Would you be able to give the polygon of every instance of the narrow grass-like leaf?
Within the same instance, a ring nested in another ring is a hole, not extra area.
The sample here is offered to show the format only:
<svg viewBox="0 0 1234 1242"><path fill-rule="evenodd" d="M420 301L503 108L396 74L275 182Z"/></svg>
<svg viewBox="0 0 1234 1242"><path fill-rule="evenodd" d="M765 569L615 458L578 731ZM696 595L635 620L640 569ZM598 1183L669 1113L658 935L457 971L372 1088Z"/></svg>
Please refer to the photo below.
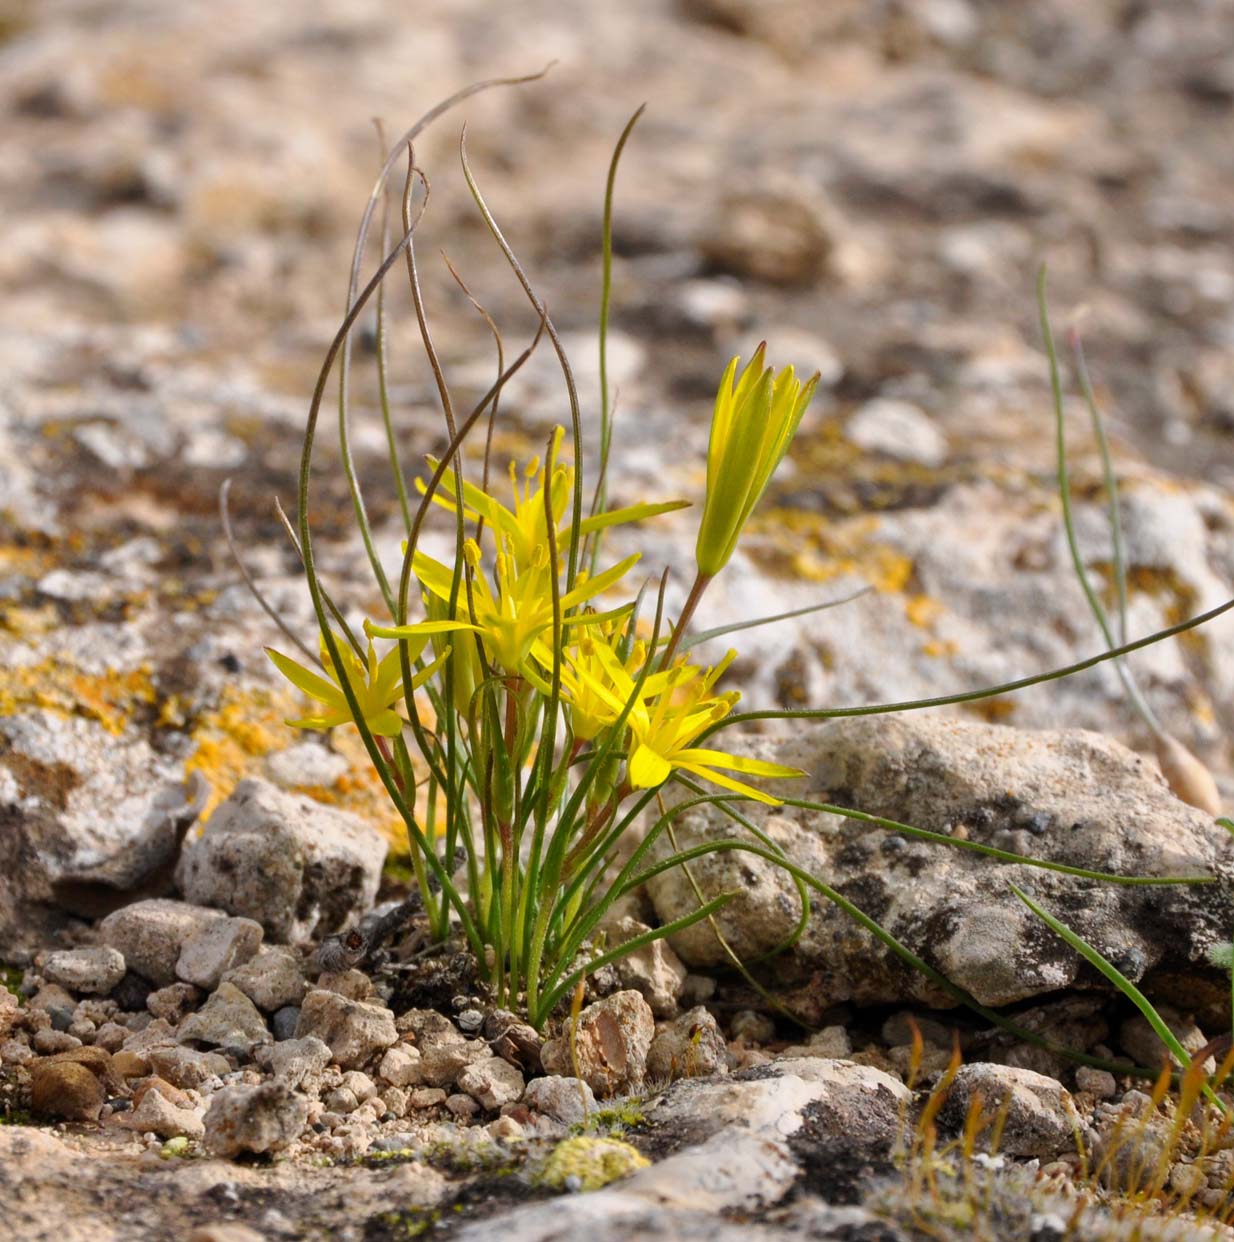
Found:
<svg viewBox="0 0 1234 1242"><path fill-rule="evenodd" d="M1121 992L1139 1011L1156 1035L1184 1068L1192 1066L1190 1055L1149 1000L1133 983L1096 949L1080 936L1048 912L1014 884L1009 884L1010 889L1023 904ZM1222 1111L1226 1111L1225 1106L1210 1088L1205 1087L1206 1097Z"/></svg>

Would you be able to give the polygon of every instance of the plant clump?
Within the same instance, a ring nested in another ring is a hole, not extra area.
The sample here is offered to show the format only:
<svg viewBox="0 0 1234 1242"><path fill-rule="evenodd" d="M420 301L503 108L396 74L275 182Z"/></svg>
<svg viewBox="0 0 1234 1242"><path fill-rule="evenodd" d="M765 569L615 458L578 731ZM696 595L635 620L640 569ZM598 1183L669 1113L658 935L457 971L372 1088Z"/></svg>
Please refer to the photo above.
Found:
<svg viewBox="0 0 1234 1242"><path fill-rule="evenodd" d="M811 895L832 902L957 1000L992 1016L842 894L796 864L742 812L743 804L787 805L837 814L951 847L1113 883L1206 883L1208 876L1131 877L1065 867L792 795L797 770L748 756L725 733L753 720L814 720L985 701L1110 660L1188 630L1234 606L1234 600L1140 640L1122 639L1088 661L1000 685L912 702L739 712L740 693L724 683L735 649L709 661L695 657L699 643L845 601L834 601L710 630L695 629L709 586L727 567L802 419L819 379L768 364L765 344L749 360L731 359L717 386L692 566L671 565L642 578L639 552L607 557L605 536L683 508L681 499L650 497L611 507L608 498L614 423L607 382L606 340L611 297L612 211L617 164L639 114L621 134L610 167L604 206L599 410L585 410L557 329L481 192L461 139L460 165L477 210L537 319L535 336L511 359L492 317L471 299L497 341L495 380L468 410L458 404L434 344L416 256L429 190L412 145L424 125L454 99L430 113L390 148L364 213L350 272L345 315L321 368L305 427L296 521L287 521L318 621L314 642L302 641L264 604L300 655L270 649L270 660L309 702L289 723L308 730L355 729L376 777L407 832L411 868L433 939L463 938L496 1005L518 1010L541 1029L594 972L636 949L714 916L735 894L703 899L688 869L704 853L745 851L786 870L802 898L802 918L780 948L790 945L806 926ZM348 606L332 597L316 568L311 517L314 448L327 387L336 369L339 453L380 606L358 625ZM391 408L383 286L399 262L405 265L425 360L438 394L446 446L410 484ZM352 337L364 314L374 314L376 378L392 481L402 518L401 563L383 562L350 451ZM552 348L562 376L562 417L537 456L496 469L491 453L503 390L538 348ZM609 949L599 929L616 903L668 868L683 868L699 900L691 912ZM680 850L672 827L679 814L707 803L732 823L733 836ZM453 553L432 555L422 539L431 514L446 518ZM364 255L380 207L384 258L362 287ZM389 192L389 178L401 159L407 163L401 199ZM470 437L487 427L482 456L465 452ZM401 217L401 237L389 248L391 208Z"/></svg>

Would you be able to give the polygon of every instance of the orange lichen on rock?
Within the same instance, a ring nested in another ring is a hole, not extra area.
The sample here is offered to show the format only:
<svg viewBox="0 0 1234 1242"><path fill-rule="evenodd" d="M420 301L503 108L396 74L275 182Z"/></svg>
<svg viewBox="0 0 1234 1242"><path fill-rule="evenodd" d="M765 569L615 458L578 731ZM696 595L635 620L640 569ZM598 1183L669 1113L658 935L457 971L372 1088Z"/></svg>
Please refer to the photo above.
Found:
<svg viewBox="0 0 1234 1242"><path fill-rule="evenodd" d="M848 575L862 579L884 593L903 592L912 580L914 568L913 560L895 548L879 542L875 536L881 523L875 515L838 522L822 514L792 509L775 509L753 517L749 528L772 543L767 567L799 580L825 582Z"/></svg>
<svg viewBox="0 0 1234 1242"><path fill-rule="evenodd" d="M243 778L265 775L264 759L302 740L284 721L300 709L299 697L281 689L254 687L246 689L226 689L219 707L196 717L188 731L195 748L185 763L186 773L199 772L211 790L198 823L204 823ZM354 730L337 729L331 734L331 746L349 760L349 767L333 784L296 786L294 791L349 811L376 826L387 836L393 849L406 851L406 832Z"/></svg>
<svg viewBox="0 0 1234 1242"><path fill-rule="evenodd" d="M154 704L157 697L149 666L144 665L125 672L110 671L100 675L83 673L73 665L48 659L32 665L0 669L0 715L12 715L32 706L67 716L83 716L96 721L111 734L120 734L141 710Z"/></svg>

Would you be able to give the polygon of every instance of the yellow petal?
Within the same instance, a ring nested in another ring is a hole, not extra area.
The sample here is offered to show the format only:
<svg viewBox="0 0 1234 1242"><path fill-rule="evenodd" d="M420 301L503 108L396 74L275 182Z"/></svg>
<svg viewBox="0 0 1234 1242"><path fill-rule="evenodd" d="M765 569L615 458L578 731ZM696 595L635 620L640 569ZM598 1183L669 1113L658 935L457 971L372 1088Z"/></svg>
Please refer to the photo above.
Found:
<svg viewBox="0 0 1234 1242"><path fill-rule="evenodd" d="M645 745L639 745L628 761L628 774L631 785L637 788L653 788L663 783L671 773L672 765L664 758Z"/></svg>
<svg viewBox="0 0 1234 1242"><path fill-rule="evenodd" d="M639 561L641 554L635 554L628 557L604 572L583 582L565 595L561 601L562 610L568 610L603 592L618 581Z"/></svg>
<svg viewBox="0 0 1234 1242"><path fill-rule="evenodd" d="M780 800L754 787L729 777L708 767L689 763L678 763L680 768L704 780L764 804L774 806L782 805Z"/></svg>
<svg viewBox="0 0 1234 1242"><path fill-rule="evenodd" d="M276 667L292 684L311 697L334 706L345 701L339 688L333 683L272 648L265 648L266 653Z"/></svg>
<svg viewBox="0 0 1234 1242"><path fill-rule="evenodd" d="M640 504L607 511L584 519L579 524L579 534L586 535L597 530L617 525L640 521L650 517L677 510L690 506L690 502L683 500L668 501L670 502ZM568 532L568 526L559 535L559 541L564 539Z"/></svg>
<svg viewBox="0 0 1234 1242"><path fill-rule="evenodd" d="M724 768L752 775L781 778L798 778L807 775L804 771L786 766L752 758L704 748L694 748L680 751L676 757L684 763L692 763Z"/></svg>
<svg viewBox="0 0 1234 1242"><path fill-rule="evenodd" d="M401 733L404 721L392 708L374 714L365 718L369 728L374 734L385 737L394 737Z"/></svg>

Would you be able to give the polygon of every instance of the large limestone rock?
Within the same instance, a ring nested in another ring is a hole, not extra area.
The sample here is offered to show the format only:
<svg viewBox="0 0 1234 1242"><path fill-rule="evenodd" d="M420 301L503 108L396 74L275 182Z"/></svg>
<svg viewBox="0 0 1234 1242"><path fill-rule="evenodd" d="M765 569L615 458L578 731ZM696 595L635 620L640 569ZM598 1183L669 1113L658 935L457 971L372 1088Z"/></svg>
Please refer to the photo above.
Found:
<svg viewBox="0 0 1234 1242"><path fill-rule="evenodd" d="M352 815L325 806L306 797L289 794L261 780L245 780L211 818L201 835L187 843L176 877L189 901L213 905L260 922L273 941L289 942L330 934L373 905L388 845L380 833Z"/></svg>
<svg viewBox="0 0 1234 1242"><path fill-rule="evenodd" d="M126 893L168 888L181 836L199 809L192 793L185 790L183 765L156 750L132 729L112 732L98 722L43 708L0 717L0 899L0 951L23 939L30 911L56 906L94 917L120 905Z"/></svg>
<svg viewBox="0 0 1234 1242"><path fill-rule="evenodd" d="M977 723L907 715L831 722L779 746L762 740L760 751L807 772L805 779L777 783L784 795L835 804L1019 854L1124 876L1216 876L1215 884L1132 888L1016 865L832 814L778 807L755 814L762 827L789 857L843 895L932 965L987 1005L1002 1005L1096 981L1090 969L1013 896L1011 881L1025 889L1137 981L1157 972L1173 981L1204 974L1206 950L1234 926L1234 841L1207 816L1175 799L1150 761L1108 739L1084 731L1030 732ZM817 1002L954 1002L821 895L814 894L812 916L797 946L774 966L783 979L812 979ZM691 865L705 895L738 894L716 917L737 953L749 957L772 948L795 926L801 903L791 878L769 861L740 852L706 855ZM695 908L697 902L683 874L673 869L648 884L659 918L666 923ZM683 849L707 840L740 837L742 830L709 809L685 813L677 836ZM693 967L722 963L723 952L706 921L672 938L675 950Z"/></svg>

